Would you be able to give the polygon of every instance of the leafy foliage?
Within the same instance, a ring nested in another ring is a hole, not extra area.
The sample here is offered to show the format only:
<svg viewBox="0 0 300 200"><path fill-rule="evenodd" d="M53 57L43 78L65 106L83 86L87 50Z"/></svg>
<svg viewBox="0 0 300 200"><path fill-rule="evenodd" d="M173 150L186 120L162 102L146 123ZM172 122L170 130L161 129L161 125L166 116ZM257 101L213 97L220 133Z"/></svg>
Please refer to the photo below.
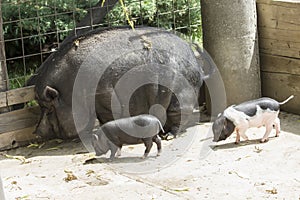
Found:
<svg viewBox="0 0 300 200"><path fill-rule="evenodd" d="M22 87L27 79L51 52L51 50L56 49L58 45L69 33L74 28L76 23L87 13L87 8L96 4L99 0L2 0L2 7L4 38L5 39L7 62L11 88ZM103 26L111 26L128 24L126 17L127 14L136 25L144 25L160 27L170 30L175 30L194 40L201 41L202 38L200 8L200 0L195 0L124 0L126 12L119 2L106 18L106 22Z"/></svg>
<svg viewBox="0 0 300 200"><path fill-rule="evenodd" d="M89 1L83 0L70 0L2 0L2 6L3 28L5 42L6 56L8 60L7 64L10 81L10 87L13 88L22 87L27 79L50 53L53 49L57 48L59 42L63 40L75 26L75 22L77 22L87 13L86 8L98 0Z"/></svg>
<svg viewBox="0 0 300 200"><path fill-rule="evenodd" d="M145 25L166 28L164 29L171 30L175 30L188 36L193 40L200 42L202 41L201 17L200 12L200 0L166 0L162 1L156 0L126 0L127 11L136 25ZM113 25L121 25L126 23L126 17L121 5L117 5L112 12L110 12L106 19Z"/></svg>

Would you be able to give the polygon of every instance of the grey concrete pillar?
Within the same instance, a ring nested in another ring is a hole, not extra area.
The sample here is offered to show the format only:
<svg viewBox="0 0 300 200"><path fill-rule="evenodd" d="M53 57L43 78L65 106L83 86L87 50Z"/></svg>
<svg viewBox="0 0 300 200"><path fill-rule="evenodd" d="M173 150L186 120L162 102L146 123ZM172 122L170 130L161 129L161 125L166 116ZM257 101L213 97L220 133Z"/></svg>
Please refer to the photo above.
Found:
<svg viewBox="0 0 300 200"><path fill-rule="evenodd" d="M255 0L201 0L202 12L204 49L209 53L216 64L219 70L224 82L227 98L227 105L236 104L248 100L260 97L261 95L261 87L259 61L257 37L257 24L256 5Z"/></svg>

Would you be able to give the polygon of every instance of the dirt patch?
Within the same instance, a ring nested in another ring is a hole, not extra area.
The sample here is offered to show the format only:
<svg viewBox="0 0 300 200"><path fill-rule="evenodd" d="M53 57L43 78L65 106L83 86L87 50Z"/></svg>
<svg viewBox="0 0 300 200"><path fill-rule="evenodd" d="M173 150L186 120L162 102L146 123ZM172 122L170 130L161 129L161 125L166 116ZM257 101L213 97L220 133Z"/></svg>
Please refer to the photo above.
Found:
<svg viewBox="0 0 300 200"><path fill-rule="evenodd" d="M300 177L299 173L300 161L300 116L283 113L281 115L282 132L279 138L275 138L275 129L271 135L270 141L262 144L258 141L264 133L264 128L255 128L247 131L250 141L235 145L235 135L217 144L212 142L210 132L211 123L204 123L188 129L186 133L175 140L182 141L193 135L192 142L181 144L186 146L185 151L180 151L173 141L163 141L163 151L161 157L166 160L173 156L177 157L170 163L157 162L160 158L156 157L156 146L154 145L148 159L144 160L140 158L143 154L144 146L140 145L129 146L124 149L120 158L108 163L107 155L98 159L93 159L94 154L88 152L79 141L70 141L66 142L59 140L50 141L44 144L37 144L0 153L0 171L6 199L84 199L201 199L300 199ZM150 166L150 172L146 173L139 171L127 173L125 169ZM162 165L151 165L157 163Z"/></svg>

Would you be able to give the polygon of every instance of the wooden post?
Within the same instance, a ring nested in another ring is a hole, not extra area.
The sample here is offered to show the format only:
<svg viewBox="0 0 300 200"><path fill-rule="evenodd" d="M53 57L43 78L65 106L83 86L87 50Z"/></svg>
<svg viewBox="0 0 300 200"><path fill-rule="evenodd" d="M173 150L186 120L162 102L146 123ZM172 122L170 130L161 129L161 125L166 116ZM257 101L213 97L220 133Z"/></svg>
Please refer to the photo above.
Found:
<svg viewBox="0 0 300 200"><path fill-rule="evenodd" d="M255 0L244 1L230 0L226 0L222 1L218 0L201 0L203 28L203 42L205 50L209 53L216 64L224 81L227 99L227 105L230 105L240 103L244 101L257 98L261 96L261 87L259 61L257 39L257 26L256 7Z"/></svg>
<svg viewBox="0 0 300 200"><path fill-rule="evenodd" d="M0 0L0 92L7 91L9 88L9 83L7 69L6 62L5 47L3 29L2 11L2 1ZM7 110L9 108L2 108L4 109L0 109L0 112L3 112Z"/></svg>

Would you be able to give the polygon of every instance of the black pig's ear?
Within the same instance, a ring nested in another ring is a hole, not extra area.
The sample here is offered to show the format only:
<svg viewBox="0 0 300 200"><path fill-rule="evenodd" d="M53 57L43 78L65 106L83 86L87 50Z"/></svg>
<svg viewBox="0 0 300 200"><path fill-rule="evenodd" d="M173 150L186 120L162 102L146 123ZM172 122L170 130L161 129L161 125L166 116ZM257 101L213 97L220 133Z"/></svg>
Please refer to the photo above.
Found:
<svg viewBox="0 0 300 200"><path fill-rule="evenodd" d="M56 99L59 95L59 92L55 89L49 86L46 86L45 90L44 88L44 94L45 98L49 101Z"/></svg>

